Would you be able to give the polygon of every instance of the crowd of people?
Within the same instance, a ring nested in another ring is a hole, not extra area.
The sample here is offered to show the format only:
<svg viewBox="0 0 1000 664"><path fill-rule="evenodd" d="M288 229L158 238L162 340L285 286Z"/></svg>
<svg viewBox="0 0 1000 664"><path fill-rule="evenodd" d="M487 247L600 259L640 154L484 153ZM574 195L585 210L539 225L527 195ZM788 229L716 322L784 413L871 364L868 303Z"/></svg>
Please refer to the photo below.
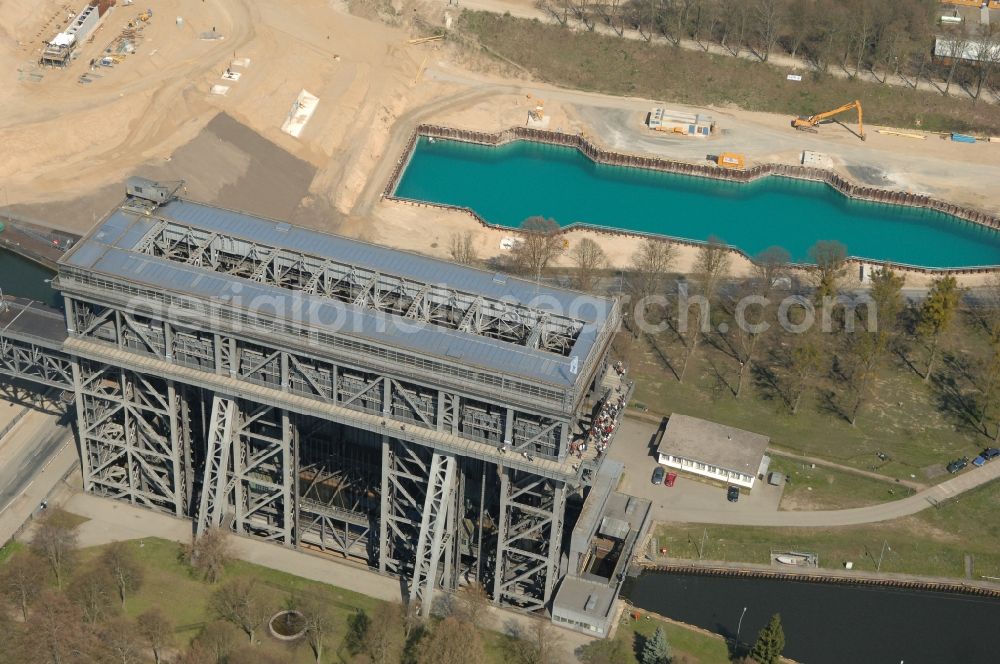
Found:
<svg viewBox="0 0 1000 664"><path fill-rule="evenodd" d="M625 369L624 364L620 361L613 366L621 381L613 392L609 392L603 399L590 427L585 436L580 439L572 441L569 446L569 453L582 459L583 454L591 445L595 448L598 458L604 453L609 445L612 436L619 423L619 417L626 406L626 391L623 390Z"/></svg>

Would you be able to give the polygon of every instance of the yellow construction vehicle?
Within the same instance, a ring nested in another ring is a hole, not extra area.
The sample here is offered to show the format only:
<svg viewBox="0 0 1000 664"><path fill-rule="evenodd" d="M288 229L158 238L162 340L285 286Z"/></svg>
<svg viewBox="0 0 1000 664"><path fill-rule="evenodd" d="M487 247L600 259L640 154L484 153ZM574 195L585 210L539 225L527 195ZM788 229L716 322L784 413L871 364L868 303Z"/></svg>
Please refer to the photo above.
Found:
<svg viewBox="0 0 1000 664"><path fill-rule="evenodd" d="M863 113L861 103L858 99L837 109L809 116L800 116L792 120L791 126L799 130L806 131L816 132L815 126L839 114L853 109L857 109L858 117L858 135L862 140L866 140L863 124Z"/></svg>

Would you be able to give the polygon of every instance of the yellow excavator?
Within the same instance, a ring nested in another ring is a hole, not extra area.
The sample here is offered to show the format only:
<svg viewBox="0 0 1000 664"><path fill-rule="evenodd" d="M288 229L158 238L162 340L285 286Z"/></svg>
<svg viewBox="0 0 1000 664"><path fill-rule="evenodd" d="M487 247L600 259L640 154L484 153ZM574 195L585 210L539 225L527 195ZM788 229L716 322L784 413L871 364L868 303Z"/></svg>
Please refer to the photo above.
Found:
<svg viewBox="0 0 1000 664"><path fill-rule="evenodd" d="M839 114L853 109L857 109L858 119L858 135L863 141L866 140L863 124L863 112L860 100L856 100L833 110L809 116L800 116L792 120L791 126L799 130L816 133L816 125Z"/></svg>

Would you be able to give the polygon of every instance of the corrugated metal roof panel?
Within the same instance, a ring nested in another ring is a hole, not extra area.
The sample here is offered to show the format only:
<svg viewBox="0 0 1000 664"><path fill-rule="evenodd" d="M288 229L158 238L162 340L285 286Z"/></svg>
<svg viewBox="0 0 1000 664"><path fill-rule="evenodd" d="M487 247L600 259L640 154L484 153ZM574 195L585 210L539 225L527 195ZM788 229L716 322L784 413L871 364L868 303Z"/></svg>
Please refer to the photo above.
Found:
<svg viewBox="0 0 1000 664"><path fill-rule="evenodd" d="M427 324L335 301L136 253L138 243L157 222L155 215L210 231L239 237L265 244L319 256L419 282L444 285L467 293L549 309L554 308L586 323L574 343L572 355L578 357L582 366L590 354L613 306L609 300L562 289L543 286L513 277L497 279L495 273L306 229L229 210L178 200L157 208L154 218L118 209L63 257L62 264L93 270L179 294L203 298L228 298L231 306L262 311L270 307L278 317L293 320L303 325L347 336L372 339L391 347L407 348L441 358L459 354L463 363L496 372L571 387L578 377L568 369L573 359L487 337Z"/></svg>

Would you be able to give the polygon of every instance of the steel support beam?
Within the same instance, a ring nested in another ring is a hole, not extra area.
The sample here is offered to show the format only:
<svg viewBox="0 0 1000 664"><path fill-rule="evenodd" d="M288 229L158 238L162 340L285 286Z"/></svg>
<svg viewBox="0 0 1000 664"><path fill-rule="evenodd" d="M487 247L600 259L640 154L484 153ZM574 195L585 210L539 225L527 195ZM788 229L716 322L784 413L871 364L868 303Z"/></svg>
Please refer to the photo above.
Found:
<svg viewBox="0 0 1000 664"><path fill-rule="evenodd" d="M424 618L429 617L432 608L434 593L437 583L438 568L445 548L454 538L454 531L448 528L449 523L453 527L456 460L454 456L435 452L432 459L416 547L416 555L409 597L412 605L418 607Z"/></svg>

